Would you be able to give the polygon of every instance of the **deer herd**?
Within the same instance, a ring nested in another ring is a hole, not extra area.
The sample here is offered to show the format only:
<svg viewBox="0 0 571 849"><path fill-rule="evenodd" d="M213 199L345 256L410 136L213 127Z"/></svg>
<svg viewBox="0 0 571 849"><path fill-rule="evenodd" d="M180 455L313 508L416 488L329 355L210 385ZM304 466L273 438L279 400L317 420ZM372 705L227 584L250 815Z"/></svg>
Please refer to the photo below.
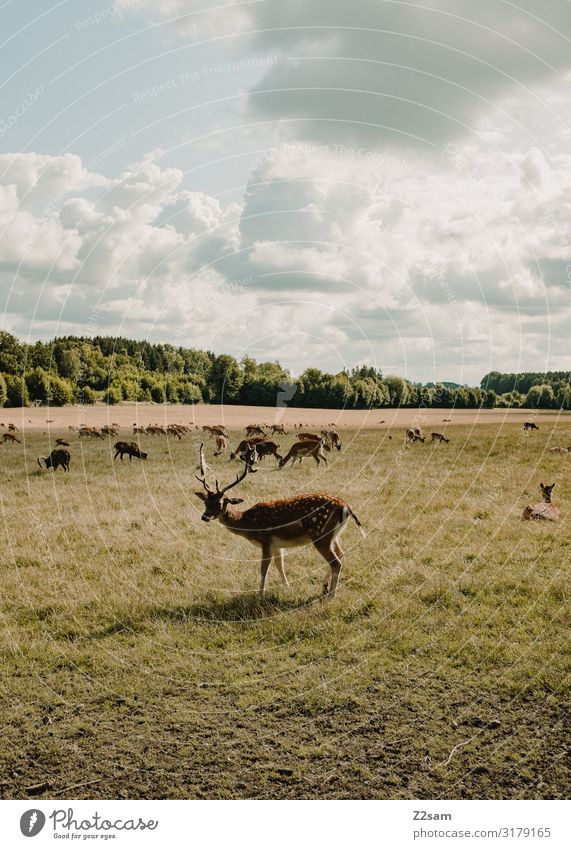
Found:
<svg viewBox="0 0 571 849"><path fill-rule="evenodd" d="M202 431L202 439L210 438L214 442L213 457L229 454L229 461L239 459L244 467L232 482L221 488L217 479L209 480L213 472L206 463L204 441L200 445L198 479L204 488L194 494L203 502L202 521L218 520L228 531L247 540L259 548L261 556L260 594L264 593L267 573L272 559L284 584L288 585L284 567L284 552L286 548L311 544L327 563L327 570L322 582L323 594L331 599L335 595L343 558L339 540L351 518L365 537L361 523L347 502L334 494L319 492L257 503L246 509L237 508L244 500L228 494L249 475L256 473L258 465L267 457L274 457L278 469L299 464L306 458L313 458L317 466L328 463L327 452L342 450L341 436L333 423L317 431L312 431L302 424L292 426L294 441L285 453L273 437L288 435L283 423L269 425L253 424L246 426L244 438L230 451L230 434L223 425L216 425L150 424L144 427L134 423L132 436L169 437L179 440L190 431ZM559 509L552 501L553 484L540 483L540 489L543 501L525 506L521 518L526 520L555 521L561 516ZM71 456L67 439L57 438L54 449L45 457L38 457L39 468L69 471ZM120 428L116 422L100 427L87 426L69 427L82 441L117 436ZM141 449L139 442L120 440L114 443L114 460L123 458L147 460L148 452ZM405 447L425 442L427 438L418 426L405 428ZM16 425L10 423L0 438L0 443L21 443ZM430 432L430 443L448 444L451 440L441 432ZM540 429L536 423L527 421L523 426L525 433ZM571 446L547 449L555 453L571 453Z"/></svg>

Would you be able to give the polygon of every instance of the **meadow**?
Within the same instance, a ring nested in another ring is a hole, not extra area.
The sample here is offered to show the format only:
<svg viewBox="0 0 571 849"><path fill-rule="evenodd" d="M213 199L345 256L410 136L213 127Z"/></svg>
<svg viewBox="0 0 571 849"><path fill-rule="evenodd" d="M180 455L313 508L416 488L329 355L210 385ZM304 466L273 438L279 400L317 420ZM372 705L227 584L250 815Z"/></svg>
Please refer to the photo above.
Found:
<svg viewBox="0 0 571 849"><path fill-rule="evenodd" d="M270 457L233 492L250 503L304 492L325 491L346 498L368 531L364 540L350 522L343 537L344 564L335 601L320 600L323 561L312 548L286 552L287 590L271 566L265 599L258 599L259 552L215 523L201 523L195 476L200 436L191 432L181 441L141 436L149 461L113 461L113 439L86 441L70 434L71 472L39 470L36 457L49 451L48 437L39 426L24 432L21 444L0 446L2 545L0 795L4 798L568 798L571 783L569 518L571 456L547 453L548 446L571 444L571 418L554 417L537 432L524 435L519 420L454 424L446 430L451 443L404 445L402 426L384 429L341 427L342 451L328 454L328 467L305 460L301 466L279 470ZM562 511L558 523L522 522L523 506L539 500L539 482L555 482L554 499ZM206 441L207 459L223 484L241 470L238 461L212 457L212 442ZM233 446L244 434L228 422ZM277 439L287 451L290 436Z"/></svg>

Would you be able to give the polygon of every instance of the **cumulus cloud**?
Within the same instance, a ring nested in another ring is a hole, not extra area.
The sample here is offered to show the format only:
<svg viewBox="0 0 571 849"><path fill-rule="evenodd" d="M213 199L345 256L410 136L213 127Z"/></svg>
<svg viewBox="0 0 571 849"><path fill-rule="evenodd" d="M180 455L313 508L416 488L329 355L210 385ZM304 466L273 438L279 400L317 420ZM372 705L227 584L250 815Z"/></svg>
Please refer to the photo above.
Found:
<svg viewBox="0 0 571 849"><path fill-rule="evenodd" d="M215 36L231 52L273 52L283 60L270 66L250 93L250 107L254 114L282 122L287 131L296 136L353 144L432 147L473 130L478 117L495 108L496 100L512 91L523 92L562 73L571 61L568 40L571 28L567 0L556 0L532 10L528 2L507 3L502 0L483 0L476 4L467 0L420 0L416 4L359 0L348 3L333 3L328 0L248 3L232 2L210 10L207 3L190 4L185 0L142 0L132 8L156 21L169 22L173 32L195 41ZM127 12L130 0L118 0L118 7Z"/></svg>

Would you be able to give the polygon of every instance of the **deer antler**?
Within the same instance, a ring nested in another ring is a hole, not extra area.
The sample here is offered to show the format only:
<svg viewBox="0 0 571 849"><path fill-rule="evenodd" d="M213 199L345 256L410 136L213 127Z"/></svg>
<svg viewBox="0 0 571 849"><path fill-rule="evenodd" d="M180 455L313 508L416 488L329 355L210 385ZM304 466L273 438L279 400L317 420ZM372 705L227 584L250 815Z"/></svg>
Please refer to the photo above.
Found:
<svg viewBox="0 0 571 849"><path fill-rule="evenodd" d="M249 472L253 472L252 465L258 459L255 447L248 445L248 451L246 456L242 455L241 459L243 459L244 465L244 469L241 474L236 476L236 480L226 486L221 490L218 489L218 480L216 484L218 492L224 493L235 486L243 480Z"/></svg>
<svg viewBox="0 0 571 849"><path fill-rule="evenodd" d="M200 466L201 476L196 475L197 480L202 483L206 492L212 493L213 491L209 486L206 480L206 475L208 467L205 461L204 452L204 443L201 443L199 452Z"/></svg>

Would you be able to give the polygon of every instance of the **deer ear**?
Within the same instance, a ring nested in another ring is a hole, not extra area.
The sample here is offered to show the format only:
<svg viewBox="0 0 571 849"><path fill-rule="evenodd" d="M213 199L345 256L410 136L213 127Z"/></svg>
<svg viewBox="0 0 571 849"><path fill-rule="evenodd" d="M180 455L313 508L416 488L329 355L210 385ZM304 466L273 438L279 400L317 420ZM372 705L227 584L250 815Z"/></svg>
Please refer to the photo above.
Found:
<svg viewBox="0 0 571 849"><path fill-rule="evenodd" d="M233 504L239 504L244 502L244 499L240 498L230 498L226 499L228 503Z"/></svg>
<svg viewBox="0 0 571 849"><path fill-rule="evenodd" d="M207 495L205 492L201 491L195 491L195 493L194 494L200 499L205 502L206 502L206 499Z"/></svg>

